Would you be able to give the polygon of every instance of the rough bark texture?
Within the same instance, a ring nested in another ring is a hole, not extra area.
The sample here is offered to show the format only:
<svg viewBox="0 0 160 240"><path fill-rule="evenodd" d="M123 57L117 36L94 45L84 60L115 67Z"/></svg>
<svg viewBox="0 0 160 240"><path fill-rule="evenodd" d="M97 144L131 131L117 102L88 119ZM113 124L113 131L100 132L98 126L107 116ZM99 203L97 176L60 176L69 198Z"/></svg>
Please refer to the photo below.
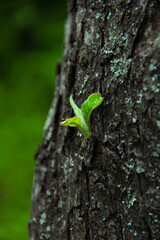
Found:
<svg viewBox="0 0 160 240"><path fill-rule="evenodd" d="M57 85L54 98L44 130L44 139L36 155L37 161L32 196L31 218L29 224L30 240L44 239L63 240L100 240L104 239L113 240L130 240L134 239L153 240L160 240L160 163L159 159L160 149L160 99L159 95L160 89L159 79L160 75L160 0L147 0L68 0L68 18L66 22L63 63L57 65ZM93 111L91 122L92 136L89 140L84 138L77 128L67 128L59 125L61 120L74 115L69 103L69 97L72 92L74 99L78 106L93 92L100 92L105 99L102 105Z"/></svg>

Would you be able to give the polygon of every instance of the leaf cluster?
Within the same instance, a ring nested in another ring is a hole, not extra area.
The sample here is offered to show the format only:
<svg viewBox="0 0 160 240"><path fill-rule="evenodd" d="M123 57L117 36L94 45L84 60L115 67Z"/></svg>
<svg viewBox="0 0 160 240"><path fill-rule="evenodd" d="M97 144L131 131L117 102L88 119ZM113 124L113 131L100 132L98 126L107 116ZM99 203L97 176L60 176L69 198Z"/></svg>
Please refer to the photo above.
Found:
<svg viewBox="0 0 160 240"><path fill-rule="evenodd" d="M102 98L100 93L94 93L90 95L87 100L84 101L81 107L81 109L76 105L71 94L70 99L70 103L72 107L75 114L76 115L72 118L69 118L62 122L60 124L64 126L77 127L78 127L83 134L86 138L90 138L91 136L90 122L90 118L92 111L96 108L102 103L104 98L103 97Z"/></svg>

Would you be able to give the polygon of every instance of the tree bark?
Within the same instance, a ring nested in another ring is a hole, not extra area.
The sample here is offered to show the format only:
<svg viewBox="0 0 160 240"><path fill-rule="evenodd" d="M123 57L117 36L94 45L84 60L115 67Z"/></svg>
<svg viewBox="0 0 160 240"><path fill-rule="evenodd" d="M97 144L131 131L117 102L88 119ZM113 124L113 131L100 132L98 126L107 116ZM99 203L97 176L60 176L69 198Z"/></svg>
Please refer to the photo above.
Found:
<svg viewBox="0 0 160 240"><path fill-rule="evenodd" d="M96 0L68 0L68 17L65 27L65 34L63 64L57 63L57 84L53 102L44 129L44 139L36 154L36 167L33 187L31 213L29 224L30 240L48 239L57 240L100 240L104 239L113 240L130 240L134 239L153 240L160 240L160 164L159 160L160 148L160 99L159 95L160 89L160 0L150 0ZM69 97L71 92L76 103L79 107L86 98L94 92L100 92L104 98L104 102L92 112L91 123L92 137L86 140L77 128L64 127L59 124L62 120L73 116L73 112L69 103Z"/></svg>

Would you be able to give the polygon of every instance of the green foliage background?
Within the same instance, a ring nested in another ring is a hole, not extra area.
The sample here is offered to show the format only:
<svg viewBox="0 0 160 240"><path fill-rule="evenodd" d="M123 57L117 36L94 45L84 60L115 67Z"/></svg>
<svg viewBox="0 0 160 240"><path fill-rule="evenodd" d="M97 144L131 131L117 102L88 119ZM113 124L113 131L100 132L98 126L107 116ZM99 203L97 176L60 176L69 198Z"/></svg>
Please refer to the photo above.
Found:
<svg viewBox="0 0 160 240"><path fill-rule="evenodd" d="M27 226L30 214L31 192L33 177L35 166L34 155L43 135L43 128L53 96L55 76L55 67L57 60L62 58L62 52L64 29L64 21L66 17L66 0L4 0L0 2L0 104L0 198L0 240L24 240L29 239Z"/></svg>

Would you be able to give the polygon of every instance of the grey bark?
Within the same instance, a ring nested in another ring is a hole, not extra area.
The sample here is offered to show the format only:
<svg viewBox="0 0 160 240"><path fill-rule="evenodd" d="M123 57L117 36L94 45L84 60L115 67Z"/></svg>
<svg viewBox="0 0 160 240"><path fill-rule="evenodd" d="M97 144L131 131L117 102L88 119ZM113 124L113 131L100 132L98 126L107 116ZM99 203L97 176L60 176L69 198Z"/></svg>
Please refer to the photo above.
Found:
<svg viewBox="0 0 160 240"><path fill-rule="evenodd" d="M159 159L160 149L160 99L159 95L160 89L160 1L148 0L107 0L68 0L68 18L66 22L64 48L63 65L57 64L57 85L52 105L44 129L44 139L36 154L36 167L33 187L31 213L29 224L30 240L48 239L59 240L127 240L131 239L156 240L160 239L160 163ZM93 136L89 139L85 139L77 128L64 127L59 124L61 120L74 115L69 102L71 92L76 103L80 107L82 103L93 92L100 92L104 98L104 102L92 113L91 126Z"/></svg>

